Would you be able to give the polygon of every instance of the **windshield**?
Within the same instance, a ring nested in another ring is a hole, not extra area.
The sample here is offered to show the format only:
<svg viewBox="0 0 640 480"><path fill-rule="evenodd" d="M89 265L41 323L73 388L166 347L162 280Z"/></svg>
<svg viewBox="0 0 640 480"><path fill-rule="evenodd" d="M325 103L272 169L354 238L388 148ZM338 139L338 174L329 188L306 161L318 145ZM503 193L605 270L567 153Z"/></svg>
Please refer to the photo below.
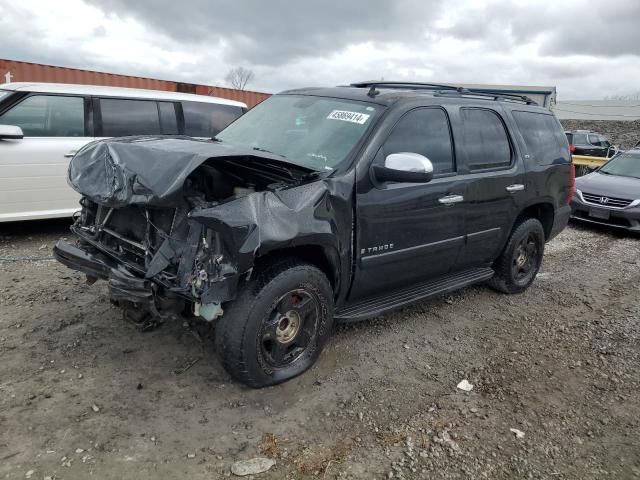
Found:
<svg viewBox="0 0 640 480"><path fill-rule="evenodd" d="M1 100L9 95L11 92L4 90L0 90L0 100Z"/></svg>
<svg viewBox="0 0 640 480"><path fill-rule="evenodd" d="M223 142L270 152L284 157L287 161L313 169L331 171L344 160L373 123L382 108L370 104L337 99L308 96L276 95L259 104L217 135L216 139Z"/></svg>
<svg viewBox="0 0 640 480"><path fill-rule="evenodd" d="M623 153L613 158L602 167L599 170L599 172L612 175L640 178L640 154Z"/></svg>

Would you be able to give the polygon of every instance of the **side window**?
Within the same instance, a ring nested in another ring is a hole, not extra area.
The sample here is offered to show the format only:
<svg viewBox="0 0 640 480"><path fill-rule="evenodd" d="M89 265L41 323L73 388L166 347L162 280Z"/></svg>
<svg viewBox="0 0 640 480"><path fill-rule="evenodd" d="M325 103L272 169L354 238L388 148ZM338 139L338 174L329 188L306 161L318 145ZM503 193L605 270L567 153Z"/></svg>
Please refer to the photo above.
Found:
<svg viewBox="0 0 640 480"><path fill-rule="evenodd" d="M170 135L174 135L178 134L178 126L176 113L175 104L171 102L158 102L158 107L160 115L161 128L162 134Z"/></svg>
<svg viewBox="0 0 640 480"><path fill-rule="evenodd" d="M460 110L463 123L463 134L461 140L467 155L468 167L470 171L508 167L511 163L511 149L508 137L503 123L498 114L490 110L475 108L464 108Z"/></svg>
<svg viewBox="0 0 640 480"><path fill-rule="evenodd" d="M607 148L611 146L611 143L604 137L600 135L597 137L599 138L600 146Z"/></svg>
<svg viewBox="0 0 640 480"><path fill-rule="evenodd" d="M102 98L100 101L100 107L102 123L102 136L113 137L135 135L156 135L161 133L159 117L158 111L158 107L155 101L142 100L112 99Z"/></svg>
<svg viewBox="0 0 640 480"><path fill-rule="evenodd" d="M375 161L384 162L384 158L392 153L407 152L418 153L428 158L434 166L434 174L453 173L455 169L451 136L447 114L441 108L418 108L405 114L396 125L381 149L383 156Z"/></svg>
<svg viewBox="0 0 640 480"><path fill-rule="evenodd" d="M597 136L599 135L591 134L588 136L589 143L595 146L601 146L599 137Z"/></svg>
<svg viewBox="0 0 640 480"><path fill-rule="evenodd" d="M587 135L585 134L574 134L573 137L573 145L587 145Z"/></svg>
<svg viewBox="0 0 640 480"><path fill-rule="evenodd" d="M0 124L14 125L21 127L25 136L30 137L85 137L84 106L84 99L80 97L44 95L33 95L26 98L21 102L0 116Z"/></svg>
<svg viewBox="0 0 640 480"><path fill-rule="evenodd" d="M514 111L513 115L519 130L525 142L529 154L534 161L540 165L548 165L556 163L566 163L570 162L570 155L560 126L553 116L540 113L518 111Z"/></svg>
<svg viewBox="0 0 640 480"><path fill-rule="evenodd" d="M185 125L185 134L194 137L205 137L209 138L214 136L243 114L242 108L231 105L225 105L213 103L193 102L182 102Z"/></svg>

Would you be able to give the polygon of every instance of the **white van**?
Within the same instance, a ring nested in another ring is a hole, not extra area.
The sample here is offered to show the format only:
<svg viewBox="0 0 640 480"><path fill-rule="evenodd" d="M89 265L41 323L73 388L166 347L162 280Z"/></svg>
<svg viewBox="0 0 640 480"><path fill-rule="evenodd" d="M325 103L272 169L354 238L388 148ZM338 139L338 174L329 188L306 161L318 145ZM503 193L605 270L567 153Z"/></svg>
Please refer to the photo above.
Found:
<svg viewBox="0 0 640 480"><path fill-rule="evenodd" d="M182 134L197 137L211 138L246 111L245 103L214 97L180 93L126 88L63 84L37 83L9 83L0 85L0 222L70 216L79 209L79 195L67 185L67 171L69 160L80 147L97 138L136 135Z"/></svg>

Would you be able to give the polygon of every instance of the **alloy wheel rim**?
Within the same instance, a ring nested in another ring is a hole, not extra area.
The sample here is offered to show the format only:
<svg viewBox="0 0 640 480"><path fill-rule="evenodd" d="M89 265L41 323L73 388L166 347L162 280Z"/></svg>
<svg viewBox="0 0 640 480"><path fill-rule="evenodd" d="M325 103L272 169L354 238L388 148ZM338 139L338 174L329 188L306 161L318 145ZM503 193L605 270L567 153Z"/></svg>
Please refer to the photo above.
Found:
<svg viewBox="0 0 640 480"><path fill-rule="evenodd" d="M297 360L308 350L316 336L320 310L318 301L315 296L303 289L296 289L288 292L278 299L269 315L267 320L262 326L260 334L260 344L263 356L267 363L275 368L281 368L289 366Z"/></svg>
<svg viewBox="0 0 640 480"><path fill-rule="evenodd" d="M530 233L522 239L514 251L511 268L512 272L512 276L515 281L519 283L526 283L536 271L538 260L539 250L535 235Z"/></svg>

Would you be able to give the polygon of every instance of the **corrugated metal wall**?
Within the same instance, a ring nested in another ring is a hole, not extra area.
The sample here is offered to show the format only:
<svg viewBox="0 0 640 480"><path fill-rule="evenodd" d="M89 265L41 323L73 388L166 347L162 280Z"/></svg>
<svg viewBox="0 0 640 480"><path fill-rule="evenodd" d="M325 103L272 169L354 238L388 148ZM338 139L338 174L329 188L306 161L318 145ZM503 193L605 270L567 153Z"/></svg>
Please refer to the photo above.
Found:
<svg viewBox="0 0 640 480"><path fill-rule="evenodd" d="M106 73L16 61L0 59L0 83L10 82L34 82L65 83L95 85L110 86L184 92L215 96L243 102L251 108L271 95L262 92L244 91L221 87L202 85L190 84L139 77Z"/></svg>

